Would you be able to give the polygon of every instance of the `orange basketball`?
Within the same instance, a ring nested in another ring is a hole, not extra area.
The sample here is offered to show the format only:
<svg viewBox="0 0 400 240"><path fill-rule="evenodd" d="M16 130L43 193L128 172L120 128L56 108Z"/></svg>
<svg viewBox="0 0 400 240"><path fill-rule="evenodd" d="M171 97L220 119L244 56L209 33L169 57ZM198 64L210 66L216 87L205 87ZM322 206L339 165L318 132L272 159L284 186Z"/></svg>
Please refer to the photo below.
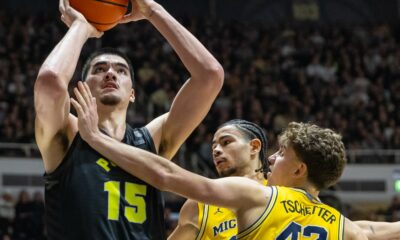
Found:
<svg viewBox="0 0 400 240"><path fill-rule="evenodd" d="M118 22L126 13L128 9L129 0L70 0L70 5L75 9L83 14L88 21L100 31L105 31L110 29L115 26Z"/></svg>

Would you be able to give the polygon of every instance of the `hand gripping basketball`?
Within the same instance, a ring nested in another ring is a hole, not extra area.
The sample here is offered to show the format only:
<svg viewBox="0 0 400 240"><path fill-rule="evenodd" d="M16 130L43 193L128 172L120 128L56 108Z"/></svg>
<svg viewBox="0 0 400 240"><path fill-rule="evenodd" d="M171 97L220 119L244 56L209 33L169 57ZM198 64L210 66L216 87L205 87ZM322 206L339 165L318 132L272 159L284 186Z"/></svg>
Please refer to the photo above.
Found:
<svg viewBox="0 0 400 240"><path fill-rule="evenodd" d="M84 15L88 22L91 23L94 27L100 31L106 31L112 28L119 23L119 22L124 16L128 12L129 0L69 0L72 7Z"/></svg>
<svg viewBox="0 0 400 240"><path fill-rule="evenodd" d="M102 36L104 34L103 33L99 31L94 27L90 24L88 22L85 17L81 13L70 6L69 0L60 0L59 3L59 9L61 14L61 19L69 28L75 21L79 21L86 24L87 25L90 32L89 37L94 37L98 38Z"/></svg>
<svg viewBox="0 0 400 240"><path fill-rule="evenodd" d="M150 18L153 12L153 7L159 4L152 0L131 0L131 9L130 13L126 15L121 19L119 23L127 23L132 21L136 21Z"/></svg>

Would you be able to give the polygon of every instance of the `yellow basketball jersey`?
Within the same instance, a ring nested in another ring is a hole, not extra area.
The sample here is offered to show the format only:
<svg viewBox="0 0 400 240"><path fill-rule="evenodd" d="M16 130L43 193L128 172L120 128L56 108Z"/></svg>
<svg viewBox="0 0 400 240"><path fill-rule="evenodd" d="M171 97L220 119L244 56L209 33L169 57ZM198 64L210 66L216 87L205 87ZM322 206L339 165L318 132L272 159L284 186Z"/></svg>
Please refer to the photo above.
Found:
<svg viewBox="0 0 400 240"><path fill-rule="evenodd" d="M342 240L344 232L344 217L335 209L320 202L304 191L299 189L282 187L272 187L272 192L271 199L267 205L266 209L259 219L247 229L238 234L238 239L245 240L285 240L289 239L294 240L300 240L304 239L311 240Z"/></svg>
<svg viewBox="0 0 400 240"><path fill-rule="evenodd" d="M196 240L232 240L236 239L237 233L238 233L236 216L232 211L226 208L219 207L205 204L201 203L198 203L198 208L199 212L198 219L199 233ZM264 185L267 185L267 180L264 180Z"/></svg>
<svg viewBox="0 0 400 240"><path fill-rule="evenodd" d="M199 233L196 240L225 240L236 239L237 232L237 222L235 214L230 210L226 208L218 207L201 203L198 203L199 213L198 223L199 229Z"/></svg>

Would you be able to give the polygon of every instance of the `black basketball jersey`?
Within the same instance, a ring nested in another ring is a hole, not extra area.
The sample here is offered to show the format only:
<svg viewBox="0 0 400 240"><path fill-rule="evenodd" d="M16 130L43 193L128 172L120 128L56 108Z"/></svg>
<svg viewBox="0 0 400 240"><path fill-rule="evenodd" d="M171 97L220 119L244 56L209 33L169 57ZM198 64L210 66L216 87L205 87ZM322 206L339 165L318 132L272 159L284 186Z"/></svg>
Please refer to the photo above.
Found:
<svg viewBox="0 0 400 240"><path fill-rule="evenodd" d="M113 163L111 159L107 159L89 146L78 133L59 167L52 173L45 176L45 189L46 223L48 238L58 240L62 239L75 240L83 239L88 240L128 240L149 240L161 240L166 238L163 213L164 205L161 192L148 184L124 171ZM127 125L123 142L155 153L154 144L147 128L134 129Z"/></svg>

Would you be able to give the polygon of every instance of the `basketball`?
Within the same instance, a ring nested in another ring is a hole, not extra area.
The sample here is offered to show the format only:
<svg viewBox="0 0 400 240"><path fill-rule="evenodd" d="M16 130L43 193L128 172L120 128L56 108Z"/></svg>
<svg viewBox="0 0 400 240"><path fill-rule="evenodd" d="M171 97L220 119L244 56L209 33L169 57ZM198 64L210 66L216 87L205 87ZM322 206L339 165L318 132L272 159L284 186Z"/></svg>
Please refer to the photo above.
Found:
<svg viewBox="0 0 400 240"><path fill-rule="evenodd" d="M83 14L89 23L91 23L97 30L102 31L106 31L114 27L118 22L126 13L128 9L129 0L70 0L70 5L75 9Z"/></svg>

